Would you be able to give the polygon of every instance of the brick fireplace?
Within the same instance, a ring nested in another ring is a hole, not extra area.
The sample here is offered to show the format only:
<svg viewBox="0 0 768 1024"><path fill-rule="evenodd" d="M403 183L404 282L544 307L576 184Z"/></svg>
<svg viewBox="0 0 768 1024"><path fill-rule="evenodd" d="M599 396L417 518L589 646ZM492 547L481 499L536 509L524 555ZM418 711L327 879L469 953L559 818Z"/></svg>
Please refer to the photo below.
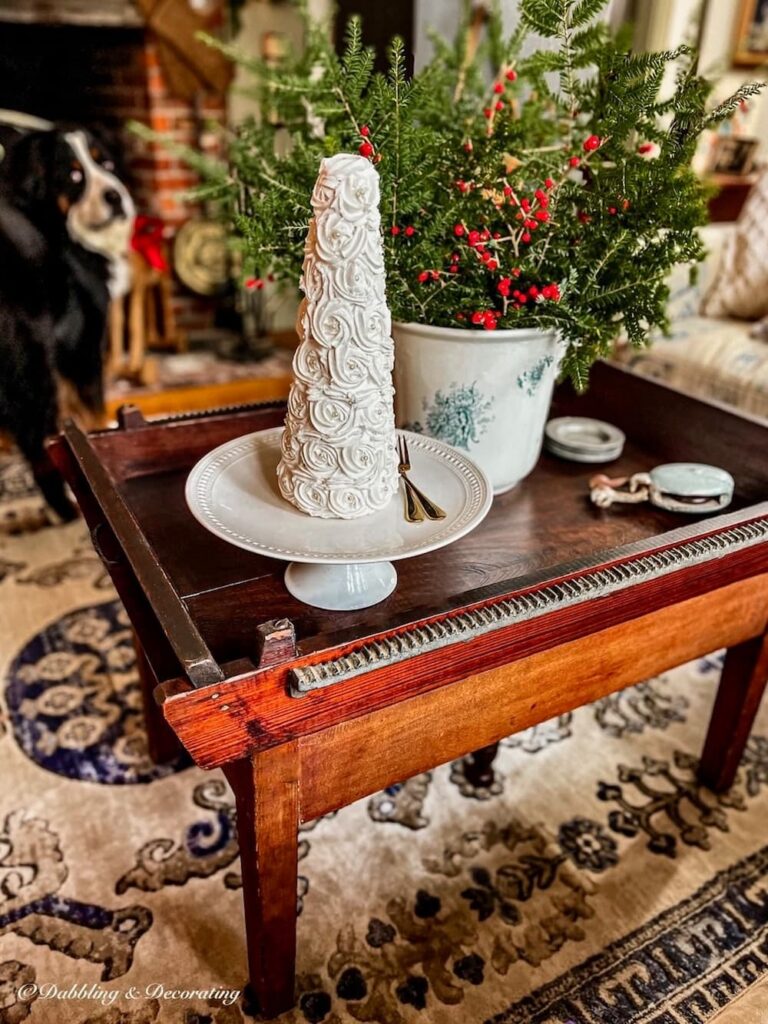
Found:
<svg viewBox="0 0 768 1024"><path fill-rule="evenodd" d="M122 167L139 212L161 217L171 234L198 211L183 196L198 181L196 174L160 144L145 142L124 128L132 118L191 146L213 148L217 139L203 127L208 120L223 124L226 114L224 99L202 93L192 102L175 97L168 87L156 46L131 0L42 0L28 5L12 0L0 0L0 106L51 120L80 123L116 140ZM211 301L191 294L177 283L173 300L180 328L188 332L203 331L213 324L214 307Z"/></svg>

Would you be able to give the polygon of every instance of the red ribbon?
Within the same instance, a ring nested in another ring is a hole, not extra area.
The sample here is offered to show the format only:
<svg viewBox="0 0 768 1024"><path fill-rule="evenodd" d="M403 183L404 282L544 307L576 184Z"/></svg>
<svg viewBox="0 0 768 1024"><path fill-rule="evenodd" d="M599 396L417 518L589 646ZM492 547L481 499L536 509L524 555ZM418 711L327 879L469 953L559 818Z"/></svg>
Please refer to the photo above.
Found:
<svg viewBox="0 0 768 1024"><path fill-rule="evenodd" d="M169 266L164 254L164 222L159 218L140 214L135 219L131 247L134 251L138 252L151 268L164 272L169 270Z"/></svg>

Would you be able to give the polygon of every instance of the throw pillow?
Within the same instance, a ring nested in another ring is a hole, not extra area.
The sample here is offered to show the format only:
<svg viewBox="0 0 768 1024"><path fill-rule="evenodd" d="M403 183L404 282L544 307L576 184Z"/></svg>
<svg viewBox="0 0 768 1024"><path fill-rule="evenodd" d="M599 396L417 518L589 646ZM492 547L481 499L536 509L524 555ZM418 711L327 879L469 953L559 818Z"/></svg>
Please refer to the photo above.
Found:
<svg viewBox="0 0 768 1024"><path fill-rule="evenodd" d="M702 314L712 317L734 317L744 319L757 319L768 315L768 170L761 176L750 191L739 218L725 243L717 273L702 302Z"/></svg>

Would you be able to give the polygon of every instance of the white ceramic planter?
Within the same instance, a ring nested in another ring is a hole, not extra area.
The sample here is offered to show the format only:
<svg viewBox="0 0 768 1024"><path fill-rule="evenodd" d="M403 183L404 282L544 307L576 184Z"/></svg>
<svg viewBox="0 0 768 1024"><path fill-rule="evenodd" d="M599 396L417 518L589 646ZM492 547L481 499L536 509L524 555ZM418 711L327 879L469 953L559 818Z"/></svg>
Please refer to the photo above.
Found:
<svg viewBox="0 0 768 1024"><path fill-rule="evenodd" d="M548 411L563 349L556 331L520 330L486 331L397 323L392 325L395 342L395 402L397 426L424 433L467 451L490 479L496 495L511 489L532 470L540 453Z"/></svg>

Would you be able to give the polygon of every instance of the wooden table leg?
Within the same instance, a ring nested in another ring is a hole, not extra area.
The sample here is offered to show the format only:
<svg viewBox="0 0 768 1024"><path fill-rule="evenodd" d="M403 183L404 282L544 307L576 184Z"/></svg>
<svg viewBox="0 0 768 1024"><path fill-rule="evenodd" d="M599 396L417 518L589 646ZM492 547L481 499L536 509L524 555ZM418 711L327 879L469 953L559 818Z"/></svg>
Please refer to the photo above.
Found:
<svg viewBox="0 0 768 1024"><path fill-rule="evenodd" d="M165 719L161 708L154 699L154 691L158 683L156 676L135 633L134 634L134 645L136 653L136 664L142 691L144 716L149 755L154 763L160 764L172 761L180 756L184 748Z"/></svg>
<svg viewBox="0 0 768 1024"><path fill-rule="evenodd" d="M476 788L489 788L493 783L495 777L493 767L493 763L498 750L498 742L475 751L464 758L464 777Z"/></svg>
<svg viewBox="0 0 768 1024"><path fill-rule="evenodd" d="M700 780L715 792L727 790L733 782L768 679L768 635L750 640L728 649L700 764L699 774Z"/></svg>
<svg viewBox="0 0 768 1024"><path fill-rule="evenodd" d="M237 810L250 985L262 1016L269 1020L291 1008L295 1001L299 805L298 800L298 746L294 741L254 755L252 759L234 763L224 769L235 793Z"/></svg>

